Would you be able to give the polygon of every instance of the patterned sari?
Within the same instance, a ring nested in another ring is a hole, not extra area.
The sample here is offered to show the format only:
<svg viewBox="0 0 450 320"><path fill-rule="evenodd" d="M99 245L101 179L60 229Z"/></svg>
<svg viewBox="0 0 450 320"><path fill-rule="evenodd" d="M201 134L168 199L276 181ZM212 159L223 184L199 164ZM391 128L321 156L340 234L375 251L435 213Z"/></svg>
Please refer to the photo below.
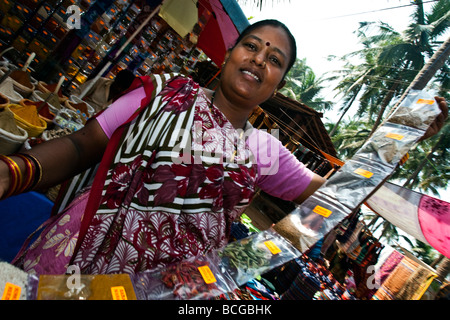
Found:
<svg viewBox="0 0 450 320"><path fill-rule="evenodd" d="M232 222L238 217L250 202L255 190L256 167L244 139L219 110L211 104L198 84L186 77L175 75L154 75L145 79L144 86L147 97L142 102L141 107L126 123L116 130L110 140L91 187L75 199L69 207L49 221L35 243L16 257L16 264L29 272L41 273L64 273L70 264L78 265L82 273L96 274L117 273L131 273L163 266L222 246L227 243Z"/></svg>

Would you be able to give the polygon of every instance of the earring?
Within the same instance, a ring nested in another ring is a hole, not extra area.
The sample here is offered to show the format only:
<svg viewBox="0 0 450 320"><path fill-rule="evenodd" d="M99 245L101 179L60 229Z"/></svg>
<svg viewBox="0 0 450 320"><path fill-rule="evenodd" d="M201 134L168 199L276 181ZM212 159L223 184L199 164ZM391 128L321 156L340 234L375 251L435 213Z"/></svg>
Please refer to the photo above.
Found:
<svg viewBox="0 0 450 320"><path fill-rule="evenodd" d="M278 89L275 89L275 90L272 97L275 97L277 93Z"/></svg>

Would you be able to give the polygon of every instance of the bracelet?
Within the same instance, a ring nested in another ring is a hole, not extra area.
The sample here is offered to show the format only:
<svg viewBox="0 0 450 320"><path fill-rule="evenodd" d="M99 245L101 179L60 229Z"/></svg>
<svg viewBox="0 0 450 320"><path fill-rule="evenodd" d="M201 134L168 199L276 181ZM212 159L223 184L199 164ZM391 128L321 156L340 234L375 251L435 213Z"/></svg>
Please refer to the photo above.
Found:
<svg viewBox="0 0 450 320"><path fill-rule="evenodd" d="M20 169L16 162L11 159L10 157L2 155L0 155L0 160L7 164L9 170L10 176L10 184L8 189L5 193L2 198L6 198L14 194L17 190L22 184L22 174Z"/></svg>
<svg viewBox="0 0 450 320"><path fill-rule="evenodd" d="M27 157L22 154L18 153L13 155L16 156L20 158L24 161L25 165L25 177L23 181L22 185L20 189L18 189L17 193L22 193L31 189L33 185L32 184L35 179L36 175L36 167L33 161L31 160Z"/></svg>
<svg viewBox="0 0 450 320"><path fill-rule="evenodd" d="M34 166L34 180L30 186L29 185L29 189L31 189L35 187L42 179L42 166L38 159L34 156L30 154L20 153L16 153L18 154L13 154L20 157L23 159L26 158L27 160L32 162Z"/></svg>

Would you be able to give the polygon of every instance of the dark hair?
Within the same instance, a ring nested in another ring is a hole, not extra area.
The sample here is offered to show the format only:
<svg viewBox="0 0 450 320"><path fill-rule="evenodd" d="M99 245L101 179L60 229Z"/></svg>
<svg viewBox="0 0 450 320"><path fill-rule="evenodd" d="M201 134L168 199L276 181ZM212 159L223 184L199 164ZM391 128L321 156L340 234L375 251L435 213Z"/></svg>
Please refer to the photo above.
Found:
<svg viewBox="0 0 450 320"><path fill-rule="evenodd" d="M297 56L297 52L296 41L294 37L286 25L279 21L274 19L268 19L266 20L262 20L254 23L245 28L239 36L231 50L245 37L253 31L258 28L266 26L270 26L274 27L281 28L285 31L288 37L290 44L290 58L287 69L285 75L291 68L294 64L296 60Z"/></svg>

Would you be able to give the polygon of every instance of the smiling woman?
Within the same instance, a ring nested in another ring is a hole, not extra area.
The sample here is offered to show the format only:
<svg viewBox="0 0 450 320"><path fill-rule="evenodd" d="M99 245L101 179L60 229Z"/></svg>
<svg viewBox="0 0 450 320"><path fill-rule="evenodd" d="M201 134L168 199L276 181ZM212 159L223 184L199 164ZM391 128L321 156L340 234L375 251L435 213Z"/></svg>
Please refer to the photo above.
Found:
<svg viewBox="0 0 450 320"><path fill-rule="evenodd" d="M69 265L76 265L84 274L133 273L165 266L222 247L228 243L232 222L236 220L250 203L257 187L271 195L286 200L301 202L310 195L323 183L324 179L310 171L275 138L266 132L253 128L246 119L254 108L268 98L283 85L283 78L295 59L295 41L285 26L272 20L250 26L243 32L235 46L227 52L220 83L216 92L202 88L189 77L175 74L151 75L136 79L127 93L79 130L72 134L37 145L23 155L3 156L0 160L0 196L25 190L23 183L31 183L36 189L56 185L89 168L98 168L91 184L79 187L73 201L64 210L47 221L41 234L31 247L19 253L13 263L29 272L40 274L64 274Z"/></svg>

